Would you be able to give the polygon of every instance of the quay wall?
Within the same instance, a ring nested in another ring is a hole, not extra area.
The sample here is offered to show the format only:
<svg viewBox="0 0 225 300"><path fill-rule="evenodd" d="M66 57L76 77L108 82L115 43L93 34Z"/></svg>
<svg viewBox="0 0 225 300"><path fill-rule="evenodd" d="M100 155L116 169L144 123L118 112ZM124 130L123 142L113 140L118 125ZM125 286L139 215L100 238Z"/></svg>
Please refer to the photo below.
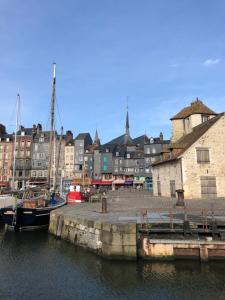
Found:
<svg viewBox="0 0 225 300"><path fill-rule="evenodd" d="M139 249L139 256L145 259L156 260L163 260L186 259L197 259L201 261L216 260L225 260L225 242L220 241L194 240L182 240L160 239L149 239L148 237L144 237L141 241L141 246Z"/></svg>
<svg viewBox="0 0 225 300"><path fill-rule="evenodd" d="M76 245L81 246L102 256L112 259L122 259L133 260L137 258L136 233L136 223L129 223L123 224L115 223L111 223L104 221L87 219L87 218L76 216L70 216L61 214L53 211L50 218L49 232L57 237L70 242Z"/></svg>
<svg viewBox="0 0 225 300"><path fill-rule="evenodd" d="M111 259L136 260L138 258L149 260L165 260L188 259L197 259L201 261L216 260L218 259L225 260L225 242L224 238L214 239L212 234L209 233L201 237L196 234L192 237L185 238L184 234L177 234L175 238L174 233L160 234L160 238L142 232L142 225L135 222L120 223L116 220L112 221L108 215L94 216L90 214L82 215L71 213L66 213L62 210L55 210L51 212L50 221L49 232L56 237L67 241L75 245L80 246L101 256ZM145 226L149 225L151 228L152 224L145 224Z"/></svg>

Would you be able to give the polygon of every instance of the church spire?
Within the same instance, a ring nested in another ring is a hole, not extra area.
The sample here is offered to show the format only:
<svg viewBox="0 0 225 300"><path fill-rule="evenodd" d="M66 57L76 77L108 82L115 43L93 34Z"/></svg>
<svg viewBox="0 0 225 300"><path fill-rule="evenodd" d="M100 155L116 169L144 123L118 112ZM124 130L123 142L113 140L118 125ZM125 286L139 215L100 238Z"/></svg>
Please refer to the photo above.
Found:
<svg viewBox="0 0 225 300"><path fill-rule="evenodd" d="M128 105L128 97L127 100L127 107L126 118L125 129L124 144L129 144L127 143L132 141L131 140L129 128L129 120Z"/></svg>
<svg viewBox="0 0 225 300"><path fill-rule="evenodd" d="M100 145L100 141L97 129L96 130L95 135L94 144L99 145Z"/></svg>
<svg viewBox="0 0 225 300"><path fill-rule="evenodd" d="M130 135L129 130L129 119L128 108L127 106L126 120L125 130L126 129L125 131L126 135L130 136L128 135Z"/></svg>

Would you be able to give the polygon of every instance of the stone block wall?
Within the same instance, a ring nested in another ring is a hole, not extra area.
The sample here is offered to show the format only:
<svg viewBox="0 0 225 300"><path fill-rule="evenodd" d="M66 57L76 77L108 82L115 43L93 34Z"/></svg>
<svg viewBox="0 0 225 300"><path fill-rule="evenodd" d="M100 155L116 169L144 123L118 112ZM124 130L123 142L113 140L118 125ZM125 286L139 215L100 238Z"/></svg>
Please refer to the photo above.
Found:
<svg viewBox="0 0 225 300"><path fill-rule="evenodd" d="M88 249L102 256L112 259L136 259L137 254L136 237L136 223L124 224L117 224L99 221L100 220L90 220L83 218L68 216L52 211L50 219L49 232L59 238L69 241L74 244Z"/></svg>

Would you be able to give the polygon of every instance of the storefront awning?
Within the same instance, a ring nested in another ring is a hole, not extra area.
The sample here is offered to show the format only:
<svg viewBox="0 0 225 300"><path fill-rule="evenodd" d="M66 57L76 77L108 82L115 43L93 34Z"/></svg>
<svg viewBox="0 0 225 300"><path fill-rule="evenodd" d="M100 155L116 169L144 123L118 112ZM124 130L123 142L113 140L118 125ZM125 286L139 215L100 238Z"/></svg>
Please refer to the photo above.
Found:
<svg viewBox="0 0 225 300"><path fill-rule="evenodd" d="M9 182L6 182L0 181L0 187L5 187L9 186Z"/></svg>
<svg viewBox="0 0 225 300"><path fill-rule="evenodd" d="M110 180L105 181L103 180L92 180L91 184L94 185L111 185L112 183L112 181Z"/></svg>
<svg viewBox="0 0 225 300"><path fill-rule="evenodd" d="M125 180L124 184L127 185L133 185L133 180Z"/></svg>
<svg viewBox="0 0 225 300"><path fill-rule="evenodd" d="M145 181L143 180L134 180L134 184L144 184Z"/></svg>
<svg viewBox="0 0 225 300"><path fill-rule="evenodd" d="M125 182L125 180L121 179L117 179L112 182L114 184L124 184Z"/></svg>
<svg viewBox="0 0 225 300"><path fill-rule="evenodd" d="M79 178L77 178L73 180L72 183L74 185L90 185L91 183L91 179L89 178L83 178L85 179Z"/></svg>

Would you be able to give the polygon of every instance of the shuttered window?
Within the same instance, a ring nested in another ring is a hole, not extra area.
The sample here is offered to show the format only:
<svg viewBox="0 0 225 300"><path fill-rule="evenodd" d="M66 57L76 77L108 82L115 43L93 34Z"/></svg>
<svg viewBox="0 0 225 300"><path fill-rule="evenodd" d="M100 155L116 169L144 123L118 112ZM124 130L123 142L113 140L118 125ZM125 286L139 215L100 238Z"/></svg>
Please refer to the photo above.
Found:
<svg viewBox="0 0 225 300"><path fill-rule="evenodd" d="M170 180L170 189L171 197L176 197L175 181L176 180Z"/></svg>
<svg viewBox="0 0 225 300"><path fill-rule="evenodd" d="M203 198L213 198L217 196L216 179L216 177L214 176L202 176L201 178L200 176L201 184L201 194Z"/></svg>
<svg viewBox="0 0 225 300"><path fill-rule="evenodd" d="M208 163L210 162L209 153L209 149L205 148L198 148L196 149L197 157L197 162L200 163Z"/></svg>
<svg viewBox="0 0 225 300"><path fill-rule="evenodd" d="M157 181L157 188L158 196L161 196L161 185L160 181Z"/></svg>

